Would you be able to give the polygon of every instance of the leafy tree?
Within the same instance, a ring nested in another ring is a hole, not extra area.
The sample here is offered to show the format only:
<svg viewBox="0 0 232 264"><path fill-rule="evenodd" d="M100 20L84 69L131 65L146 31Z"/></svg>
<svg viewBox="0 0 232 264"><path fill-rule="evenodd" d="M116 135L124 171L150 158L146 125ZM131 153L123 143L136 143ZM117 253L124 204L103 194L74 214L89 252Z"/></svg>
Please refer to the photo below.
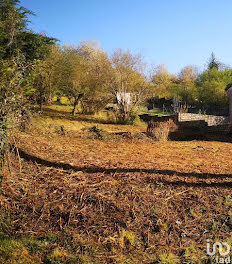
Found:
<svg viewBox="0 0 232 264"><path fill-rule="evenodd" d="M22 92L21 86L23 81L23 77L25 70L25 57L20 54L12 60L0 60L1 65L0 70L0 170L5 157L5 151L7 147L7 143L8 127L12 121L16 119L20 119L23 107L24 107L24 103L21 96ZM1 170L0 175L1 177Z"/></svg>
<svg viewBox="0 0 232 264"><path fill-rule="evenodd" d="M41 60L35 60L34 62L32 72L31 70L30 75L28 78L28 83L30 84L24 87L24 93L27 97L32 98L38 102L40 106L40 111L42 111L42 107L43 103L51 104L53 96L57 90L57 84L60 79L59 72L60 64L61 52L58 46L51 46L49 55L45 59Z"/></svg>
<svg viewBox="0 0 232 264"><path fill-rule="evenodd" d="M232 82L232 70L230 69L226 69L222 71L218 71L218 70L215 66L214 68L206 70L202 74L201 73L197 79L197 98L198 102L202 105L220 106L224 106L228 104L228 97L225 92L225 88L228 84Z"/></svg>
<svg viewBox="0 0 232 264"><path fill-rule="evenodd" d="M125 51L118 49L112 54L111 61L113 69L112 73L111 86L111 92L114 96L118 104L118 113L119 121L124 123L130 121L130 116L133 112L136 105L141 101L149 86L144 74L145 65L140 54L133 55L130 51L123 52Z"/></svg>
<svg viewBox="0 0 232 264"><path fill-rule="evenodd" d="M82 105L82 111L86 113L92 113L97 112L106 106L110 99L109 88L111 77L112 67L109 59L107 53L102 51L95 43L83 42L79 47L79 52L83 65L85 65L88 74L87 79L87 84L85 92L83 97L81 101Z"/></svg>
<svg viewBox="0 0 232 264"><path fill-rule="evenodd" d="M213 52L208 60L208 65L207 69L210 70L214 68L218 70L219 71L223 71L230 68L230 66L223 63L216 58L214 53Z"/></svg>
<svg viewBox="0 0 232 264"><path fill-rule="evenodd" d="M80 57L76 48L72 47L65 46L64 48L63 46L63 51L60 63L61 64L60 71L61 79L60 77L59 87L60 91L70 99L73 103L73 108L72 113L74 116L76 108L83 94L86 87L86 79L87 75L85 69L83 65L81 65L81 57Z"/></svg>
<svg viewBox="0 0 232 264"><path fill-rule="evenodd" d="M56 40L53 38L49 38L43 35L34 33L27 29L28 20L28 16L34 14L26 8L20 6L20 1L16 0L0 0L0 58L4 59L11 58L19 52L23 53L27 61L29 60L40 59L47 55L49 51L49 45L54 44Z"/></svg>
<svg viewBox="0 0 232 264"><path fill-rule="evenodd" d="M107 93L106 91L109 80L108 69L110 70L110 63L107 54L100 49L94 46L90 43L82 43L77 47L63 47L63 55L61 63L61 81L59 85L60 89L73 103L73 107L72 114L74 115L78 103L82 100L82 107L84 111L89 112L97 111L101 108L104 107L108 99Z"/></svg>
<svg viewBox="0 0 232 264"><path fill-rule="evenodd" d="M171 90L172 97L179 99L182 103L186 103L190 104L195 102L196 98L196 86L197 70L195 67L191 66L187 66L183 68L178 76L177 82L173 84Z"/></svg>
<svg viewBox="0 0 232 264"><path fill-rule="evenodd" d="M167 98L171 97L170 90L174 83L175 84L177 80L177 77L174 75L170 74L165 66L166 65L158 65L154 70L151 77L152 87L151 85L152 96L163 97Z"/></svg>
<svg viewBox="0 0 232 264"><path fill-rule="evenodd" d="M228 103L228 98L225 92L226 85L232 82L232 70L227 68L223 68L221 63L216 60L214 54L212 54L210 62L208 68L199 75L196 68L191 66L187 66L183 68L178 76L178 81L172 85L171 89L171 93L172 97L177 98L184 103L198 105L203 107L206 106L226 106Z"/></svg>
<svg viewBox="0 0 232 264"><path fill-rule="evenodd" d="M16 0L0 0L0 79L0 143L0 156L4 157L4 151L7 132L7 128L9 121L15 113L20 113L24 104L23 97L23 89L27 82L27 78L30 74L37 59L44 59L48 54L50 45L54 43L56 40L48 37L33 33L27 29L28 19L28 15L33 13L20 5L20 1Z"/></svg>

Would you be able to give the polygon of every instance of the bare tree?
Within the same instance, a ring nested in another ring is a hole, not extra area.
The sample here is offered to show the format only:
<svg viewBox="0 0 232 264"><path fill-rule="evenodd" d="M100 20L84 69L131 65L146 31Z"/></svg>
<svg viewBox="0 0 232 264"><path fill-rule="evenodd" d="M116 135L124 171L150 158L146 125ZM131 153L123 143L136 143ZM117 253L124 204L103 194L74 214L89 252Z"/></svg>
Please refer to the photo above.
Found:
<svg viewBox="0 0 232 264"><path fill-rule="evenodd" d="M141 55L137 54L133 55L130 51L125 51L118 49L113 53L111 57L111 61L113 69L112 72L111 87L111 91L114 96L116 100L118 105L119 117L123 123L129 120L130 114L133 109L138 103L142 98L145 92L148 87L148 83L145 76L144 72L145 68L145 64Z"/></svg>

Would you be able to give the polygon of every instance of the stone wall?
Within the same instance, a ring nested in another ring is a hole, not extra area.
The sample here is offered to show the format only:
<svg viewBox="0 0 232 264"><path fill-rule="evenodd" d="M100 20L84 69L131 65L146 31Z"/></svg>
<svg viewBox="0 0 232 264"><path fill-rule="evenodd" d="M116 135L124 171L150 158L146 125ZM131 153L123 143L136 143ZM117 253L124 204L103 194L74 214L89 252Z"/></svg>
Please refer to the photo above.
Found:
<svg viewBox="0 0 232 264"><path fill-rule="evenodd" d="M184 113L179 113L178 116L178 120L179 122L194 121L198 121L202 120L206 122L208 126L214 126L226 124L229 124L229 117L225 116L221 116L205 115L200 114Z"/></svg>
<svg viewBox="0 0 232 264"><path fill-rule="evenodd" d="M227 134L231 134L232 132L232 126L229 124L221 124L223 125L211 126L207 127L207 132L210 133L214 133Z"/></svg>

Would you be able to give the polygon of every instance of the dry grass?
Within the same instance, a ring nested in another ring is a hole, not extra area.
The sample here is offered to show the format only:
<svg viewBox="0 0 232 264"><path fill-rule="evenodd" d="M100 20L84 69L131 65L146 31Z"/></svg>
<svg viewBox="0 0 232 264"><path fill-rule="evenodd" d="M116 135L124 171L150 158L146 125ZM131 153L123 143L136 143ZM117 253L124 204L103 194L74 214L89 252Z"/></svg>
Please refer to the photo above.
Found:
<svg viewBox="0 0 232 264"><path fill-rule="evenodd" d="M12 238L33 237L38 242L20 242L20 248L25 248L27 263L169 263L210 263L205 251L206 239L231 242L232 220L232 198L231 194L232 180L232 147L230 143L193 141L189 142L158 142L142 137L135 137L136 133L145 131L145 127L123 126L117 129L130 133L130 137L119 136L100 139L88 130L74 130L66 128L67 134L61 135L51 127L44 132L42 127L37 134L18 133L17 140L22 159L20 168L18 158L11 154L9 166L5 170L1 200L1 213L0 229ZM110 132L112 124L97 124L105 131ZM90 123L82 121L88 128Z"/></svg>
<svg viewBox="0 0 232 264"><path fill-rule="evenodd" d="M27 129L27 132L35 135L48 134L54 131L57 127L64 126L65 130L69 131L76 132L96 126L105 131L110 133L113 132L139 132L146 131L146 124L142 122L139 122L139 125L134 126L130 126L120 125L115 123L114 114L109 111L101 111L100 113L93 115L86 115L78 114L73 117L71 114L71 106L55 105L44 107L43 115L35 115Z"/></svg>
<svg viewBox="0 0 232 264"><path fill-rule="evenodd" d="M148 125L147 132L149 136L151 136L158 141L163 142L164 142L168 141L169 137L169 133L177 128L176 124L171 119L165 122L156 122L150 121Z"/></svg>

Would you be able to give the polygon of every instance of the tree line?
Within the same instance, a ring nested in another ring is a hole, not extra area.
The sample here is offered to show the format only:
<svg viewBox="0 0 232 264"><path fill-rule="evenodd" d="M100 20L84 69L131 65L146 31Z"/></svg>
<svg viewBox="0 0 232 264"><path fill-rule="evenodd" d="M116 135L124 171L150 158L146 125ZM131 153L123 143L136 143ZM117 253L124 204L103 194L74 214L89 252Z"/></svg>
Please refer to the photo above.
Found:
<svg viewBox="0 0 232 264"><path fill-rule="evenodd" d="M187 66L182 69L178 75L170 74L163 64L156 68L151 78L153 86L155 96L169 98L174 98L178 99L185 104L191 104L201 106L228 106L228 97L225 91L226 86L232 82L232 69L220 62L216 59L214 53L212 53L208 61L207 66L205 70L201 72L196 67L192 66Z"/></svg>
<svg viewBox="0 0 232 264"><path fill-rule="evenodd" d="M43 60L39 61L34 69L30 88L27 92L27 96L33 98L40 104L40 110L42 110L42 104L51 102L55 94L58 98L58 101L61 96L67 97L73 106L72 113L74 116L78 103L82 113L94 113L99 111L105 107L108 103L117 100L118 104L118 111L117 116L122 122L126 122L129 118L132 110L142 99L149 87L149 83L144 73L144 63L140 54L133 55L130 51L117 50L110 56L97 45L98 42L90 41L88 42L83 42L76 46L61 46L55 45L51 46L49 55ZM130 103L126 102L125 95L129 95Z"/></svg>
<svg viewBox="0 0 232 264"><path fill-rule="evenodd" d="M164 65L159 65L148 72L145 62L141 54L134 54L128 50L117 49L111 55L101 49L95 41L82 42L75 46L60 46L57 39L33 32L29 27L29 16L34 14L31 11L21 6L19 0L0 0L0 131L1 143L0 150L5 144L4 139L7 132L8 120L13 116L21 117L28 108L31 102L38 104L41 112L44 104L51 104L55 94L58 99L64 95L73 106L72 115L76 113L77 107L84 113L92 113L100 111L110 102L117 102L115 113L119 122L127 123L138 104L153 96L178 99L184 103L190 104L223 106L227 104L228 100L224 90L227 85L232 82L232 70L221 63L212 54L207 67L204 71L200 72L194 66L185 66L178 75L170 74Z"/></svg>

